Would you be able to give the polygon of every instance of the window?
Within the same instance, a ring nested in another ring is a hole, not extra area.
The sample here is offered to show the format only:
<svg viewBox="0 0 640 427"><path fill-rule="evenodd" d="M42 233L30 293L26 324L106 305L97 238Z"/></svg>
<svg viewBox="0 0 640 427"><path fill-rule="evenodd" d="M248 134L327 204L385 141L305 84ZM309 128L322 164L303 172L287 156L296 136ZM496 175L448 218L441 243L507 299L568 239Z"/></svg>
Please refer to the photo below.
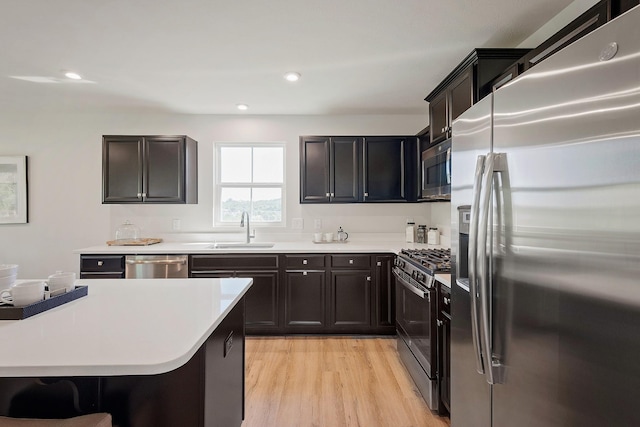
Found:
<svg viewBox="0 0 640 427"><path fill-rule="evenodd" d="M272 225L283 225L285 221L284 216L284 144L242 144L218 143L215 150L217 159L214 210L214 225L235 225L239 224L242 212L247 210L251 219L251 224Z"/></svg>

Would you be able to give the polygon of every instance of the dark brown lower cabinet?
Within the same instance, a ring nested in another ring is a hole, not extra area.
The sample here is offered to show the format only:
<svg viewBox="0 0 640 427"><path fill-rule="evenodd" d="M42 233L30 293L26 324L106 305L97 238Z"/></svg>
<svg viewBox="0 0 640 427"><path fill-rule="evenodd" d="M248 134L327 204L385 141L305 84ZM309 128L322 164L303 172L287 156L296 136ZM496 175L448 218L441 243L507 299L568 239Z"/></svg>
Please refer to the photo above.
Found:
<svg viewBox="0 0 640 427"><path fill-rule="evenodd" d="M395 333L395 291L392 270L393 263L395 255L374 255L375 263L375 301L377 328L381 331L386 328L390 333Z"/></svg>
<svg viewBox="0 0 640 427"><path fill-rule="evenodd" d="M218 271L216 272L192 272L191 277L196 278L219 278L242 277L251 277L253 280L253 285L245 295L246 314L245 319L245 332L248 334L267 334L280 333L280 317L278 299L278 289L279 275L278 271Z"/></svg>
<svg viewBox="0 0 640 427"><path fill-rule="evenodd" d="M324 270L317 271L287 271L285 274L284 293L285 291L285 332L306 333L322 332L326 325L326 275Z"/></svg>
<svg viewBox="0 0 640 427"><path fill-rule="evenodd" d="M191 255L190 260L190 278L212 278L249 277L253 279L253 285L245 295L246 312L245 325L247 334L277 334L282 332L282 318L279 289L280 277L278 255L252 255Z"/></svg>
<svg viewBox="0 0 640 427"><path fill-rule="evenodd" d="M253 285L249 290L245 296L246 313L245 320L246 331L251 334L253 333L277 331L280 327L280 317L278 300L279 296L278 291L279 273L272 271L236 271L236 277L253 277Z"/></svg>
<svg viewBox="0 0 640 427"><path fill-rule="evenodd" d="M372 313L371 306L372 289L371 270L350 270L334 271L330 272L331 278L330 301L330 318L329 327L338 331L341 329L352 331L358 330L359 328L370 329L372 324Z"/></svg>
<svg viewBox="0 0 640 427"><path fill-rule="evenodd" d="M443 413L450 412L451 382L451 295L450 288L441 283L438 283L438 359L438 385L440 398L439 413Z"/></svg>
<svg viewBox="0 0 640 427"><path fill-rule="evenodd" d="M395 291L391 271L394 254L329 254L325 253L255 254L193 254L189 256L189 278L212 278L251 277L254 283L245 296L246 311L245 322L245 332L249 335L314 334L395 334ZM124 254L81 255L81 278L124 278Z"/></svg>
<svg viewBox="0 0 640 427"><path fill-rule="evenodd" d="M98 255L81 255L80 262L80 279L100 279L125 278L125 255Z"/></svg>

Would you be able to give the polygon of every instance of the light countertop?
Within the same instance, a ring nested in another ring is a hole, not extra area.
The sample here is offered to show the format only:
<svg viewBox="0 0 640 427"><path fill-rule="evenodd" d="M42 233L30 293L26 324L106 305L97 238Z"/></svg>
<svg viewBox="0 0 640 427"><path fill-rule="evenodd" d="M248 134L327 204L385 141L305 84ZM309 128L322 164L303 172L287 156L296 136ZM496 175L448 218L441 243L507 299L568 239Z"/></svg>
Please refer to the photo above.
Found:
<svg viewBox="0 0 640 427"><path fill-rule="evenodd" d="M163 373L180 367L190 359L251 286L253 280L244 278L216 279L120 279L78 280L76 284L88 286L88 295L79 299L23 320L0 320L0 340L2 347L0 366L0 376L7 377L36 376L88 376L147 375Z"/></svg>
<svg viewBox="0 0 640 427"><path fill-rule="evenodd" d="M310 241L275 242L272 248L257 247L243 247L218 249L212 248L213 242L167 242L146 246L115 246L101 245L77 249L73 253L84 254L195 254L256 253L399 253L401 249L432 248L440 248L441 246L413 243L409 243L399 240L349 240L345 243L314 243Z"/></svg>
<svg viewBox="0 0 640 427"><path fill-rule="evenodd" d="M450 288L451 288L451 274L445 273L438 273L440 274L435 274L435 280L439 282Z"/></svg>

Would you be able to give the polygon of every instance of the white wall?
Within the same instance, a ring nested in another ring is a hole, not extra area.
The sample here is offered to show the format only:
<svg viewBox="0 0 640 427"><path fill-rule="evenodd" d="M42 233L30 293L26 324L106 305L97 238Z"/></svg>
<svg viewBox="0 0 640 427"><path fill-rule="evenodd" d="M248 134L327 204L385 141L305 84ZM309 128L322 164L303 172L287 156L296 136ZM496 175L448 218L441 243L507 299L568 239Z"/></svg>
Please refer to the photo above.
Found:
<svg viewBox="0 0 640 427"><path fill-rule="evenodd" d="M144 236L184 237L170 234L172 218L181 219L183 233L212 233L213 141L283 141L287 143L286 187L288 227L277 230L257 229L258 238L268 232L290 237L305 238L313 232L313 219L322 219L325 230L334 232L340 225L350 233L402 233L407 218L412 218L418 223L430 225L431 204L391 204L299 205L298 135L414 134L425 126L426 116L223 116L136 114L69 114L47 115L17 114L0 116L2 132L0 155L29 155L29 224L0 225L0 263L16 263L20 265L19 278L45 277L56 270L79 271L78 255L71 253L74 249L102 244L114 237L115 228L126 218L142 227ZM102 205L101 200L101 137L105 134L187 134L198 141L199 187L199 204L193 205ZM304 230L291 230L291 218L304 218Z"/></svg>

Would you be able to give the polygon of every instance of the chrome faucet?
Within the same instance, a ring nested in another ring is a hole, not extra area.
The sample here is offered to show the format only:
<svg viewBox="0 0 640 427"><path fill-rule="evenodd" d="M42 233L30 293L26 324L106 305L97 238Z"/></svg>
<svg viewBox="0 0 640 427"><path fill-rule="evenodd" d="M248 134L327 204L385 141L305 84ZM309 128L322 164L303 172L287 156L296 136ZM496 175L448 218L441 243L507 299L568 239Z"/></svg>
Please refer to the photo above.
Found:
<svg viewBox="0 0 640 427"><path fill-rule="evenodd" d="M250 243L250 239L256 236L252 236L250 233L250 220L249 215L247 211L243 211L241 215L241 220L240 225L241 227L245 226L245 216L246 218L246 242L244 243Z"/></svg>

